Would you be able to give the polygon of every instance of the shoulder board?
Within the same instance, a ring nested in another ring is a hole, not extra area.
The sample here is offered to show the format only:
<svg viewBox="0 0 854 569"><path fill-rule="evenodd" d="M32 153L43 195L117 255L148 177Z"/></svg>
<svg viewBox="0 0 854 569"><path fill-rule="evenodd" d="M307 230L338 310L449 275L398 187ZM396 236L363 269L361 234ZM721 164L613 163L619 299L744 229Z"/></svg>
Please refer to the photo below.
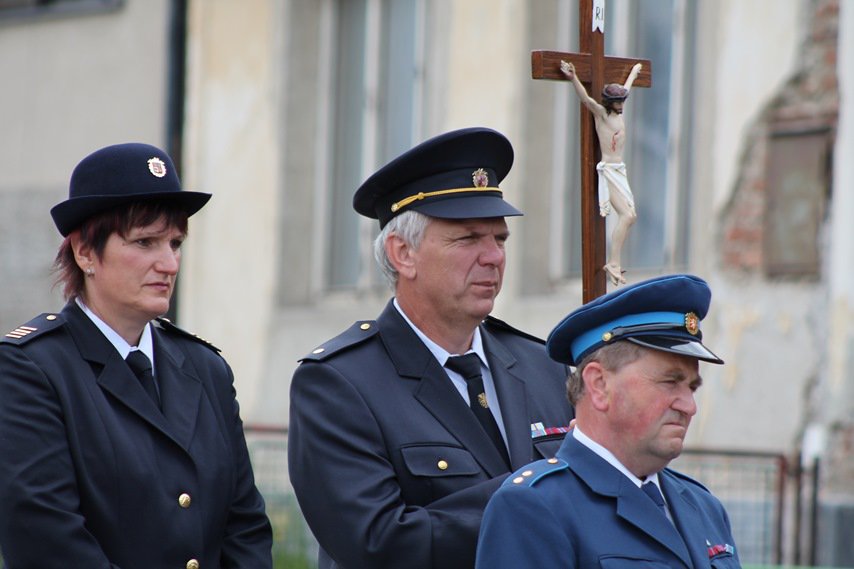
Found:
<svg viewBox="0 0 854 569"><path fill-rule="evenodd" d="M375 321L357 321L349 328L340 334L317 347L309 354L299 359L299 361L322 361L341 351L361 343L372 337L379 332Z"/></svg>
<svg viewBox="0 0 854 569"><path fill-rule="evenodd" d="M501 486L517 486L532 487L541 479L551 474L568 469L568 463L558 458L551 458L534 462L518 470L509 476Z"/></svg>
<svg viewBox="0 0 854 569"><path fill-rule="evenodd" d="M168 319L164 317L159 317L155 319L155 323L162 329L168 332L174 333L185 338L187 338L202 344L220 354L221 350L208 341L177 326Z"/></svg>
<svg viewBox="0 0 854 569"><path fill-rule="evenodd" d="M687 482L696 486L702 489L707 492L710 492L707 487L698 481L687 475L678 471L674 470L670 468L665 468L664 471L669 474L683 481Z"/></svg>
<svg viewBox="0 0 854 569"><path fill-rule="evenodd" d="M4 336L0 337L0 343L9 343L17 345L22 345L44 334L63 326L66 322L61 313L44 313L24 324L23 324L8 332Z"/></svg>
<svg viewBox="0 0 854 569"><path fill-rule="evenodd" d="M510 325L503 321L492 316L487 316L483 323L486 328L491 331L497 331L508 332L525 338L540 344L546 344L545 340L522 331Z"/></svg>

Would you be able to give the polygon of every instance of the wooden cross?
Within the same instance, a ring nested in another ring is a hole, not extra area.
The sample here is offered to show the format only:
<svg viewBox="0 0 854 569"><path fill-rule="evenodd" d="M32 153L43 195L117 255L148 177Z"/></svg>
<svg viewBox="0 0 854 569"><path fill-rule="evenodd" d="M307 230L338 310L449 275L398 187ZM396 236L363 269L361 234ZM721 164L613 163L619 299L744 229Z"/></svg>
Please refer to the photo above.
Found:
<svg viewBox="0 0 854 569"><path fill-rule="evenodd" d="M594 13L594 0L579 0L579 39L581 53L569 53L553 51L532 51L532 79L568 80L560 68L561 60L573 62L577 76L592 97L600 101L602 88L608 83L623 83L634 64L640 62L643 66L640 73L633 83L633 87L650 87L652 83L651 64L649 60L604 56L604 31L593 29L595 21L604 24L604 0L597 0ZM600 152L592 113L580 104L581 194L582 247L582 283L583 303L606 294L606 275L603 269L606 253L605 218L600 216L597 195L597 166Z"/></svg>

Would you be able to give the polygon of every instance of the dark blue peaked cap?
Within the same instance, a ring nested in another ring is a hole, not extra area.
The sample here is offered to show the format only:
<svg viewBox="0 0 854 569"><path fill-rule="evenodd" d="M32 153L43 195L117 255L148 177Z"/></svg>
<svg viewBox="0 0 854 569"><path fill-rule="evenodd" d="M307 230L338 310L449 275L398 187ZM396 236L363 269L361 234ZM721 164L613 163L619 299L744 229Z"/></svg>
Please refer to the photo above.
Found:
<svg viewBox="0 0 854 569"><path fill-rule="evenodd" d="M498 185L511 169L514 155L511 144L503 135L491 129L476 127L452 131L427 140L396 158L369 177L355 193L353 201L354 209L362 215L379 220L381 228L398 214L412 210L437 218L448 219L486 218L523 215L521 211L504 201Z"/></svg>
<svg viewBox="0 0 854 569"><path fill-rule="evenodd" d="M167 153L157 147L140 143L124 143L105 147L86 156L75 168L72 174L69 189L69 199L58 204L51 209L51 214L60 233L65 237L76 229L89 217L115 207L133 202L154 200L174 203L191 215L201 209L210 198L210 194L182 190L175 166Z"/></svg>
<svg viewBox="0 0 854 569"><path fill-rule="evenodd" d="M706 282L696 276L678 274L655 278L622 288L585 304L564 318L550 333L547 342L547 350L550 358L576 367L586 356L602 346L621 340L626 340L652 349L675 353L718 364L724 362L703 345L700 322L707 314L712 294Z"/></svg>

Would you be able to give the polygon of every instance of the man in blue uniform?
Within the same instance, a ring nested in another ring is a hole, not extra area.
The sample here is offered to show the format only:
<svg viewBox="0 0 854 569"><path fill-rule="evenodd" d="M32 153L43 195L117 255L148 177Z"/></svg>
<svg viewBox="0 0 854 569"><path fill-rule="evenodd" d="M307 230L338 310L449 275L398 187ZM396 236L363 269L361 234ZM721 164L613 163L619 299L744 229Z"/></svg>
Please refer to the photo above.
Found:
<svg viewBox="0 0 854 569"><path fill-rule="evenodd" d="M577 367L568 383L568 395L576 407L577 423L554 458L533 463L512 474L491 500L485 512L477 554L477 567L485 569L650 567L665 568L740 567L727 514L721 504L705 487L665 466L681 453L688 425L697 408L693 394L702 384L697 361L724 363L701 343L700 322L707 312L711 294L705 281L689 275L672 275L645 281L594 300L568 315L550 334L546 348L553 359Z"/></svg>
<svg viewBox="0 0 854 569"><path fill-rule="evenodd" d="M354 207L360 214L379 220L382 230L375 243L376 257L396 294L376 321L360 321L304 358L292 381L289 441L289 472L302 512L321 547L319 567L473 568L479 524L487 501L511 470L541 456L552 456L574 415L563 394L567 367L548 359L543 343L489 316L502 283L508 229L504 217L522 214L503 199L498 185L510 169L514 151L504 136L487 128L470 128L439 135L406 152L370 177L355 194Z"/></svg>

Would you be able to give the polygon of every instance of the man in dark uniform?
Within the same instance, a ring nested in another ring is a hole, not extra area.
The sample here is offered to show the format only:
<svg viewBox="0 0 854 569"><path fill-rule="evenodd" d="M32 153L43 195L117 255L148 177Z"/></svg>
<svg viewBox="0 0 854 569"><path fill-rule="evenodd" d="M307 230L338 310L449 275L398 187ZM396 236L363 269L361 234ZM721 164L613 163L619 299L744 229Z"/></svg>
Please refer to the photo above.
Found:
<svg viewBox="0 0 854 569"><path fill-rule="evenodd" d="M477 568L490 569L626 567L686 568L740 568L728 517L721 503L701 484L665 466L681 453L688 426L697 409L693 394L701 383L697 360L720 364L724 363L703 345L699 324L709 308L710 292L704 280L687 275L672 275L645 281L594 300L567 316L550 334L546 349L553 359L577 367L568 384L569 397L577 409L577 423L554 458L537 462L516 471L493 497L485 512L478 549Z"/></svg>
<svg viewBox="0 0 854 569"><path fill-rule="evenodd" d="M482 127L450 132L427 141L398 157L369 178L355 194L354 207L360 214L379 220L382 231L375 243L376 258L392 284L396 294L376 321L362 321L305 356L294 375L291 390L289 449L290 476L302 511L321 547L320 567L473 568L478 530L486 502L512 469L538 456L552 456L574 414L563 394L567 368L548 359L542 342L489 316L502 283L508 230L504 218L522 214L504 200L498 185L512 166L513 148L501 134Z"/></svg>

